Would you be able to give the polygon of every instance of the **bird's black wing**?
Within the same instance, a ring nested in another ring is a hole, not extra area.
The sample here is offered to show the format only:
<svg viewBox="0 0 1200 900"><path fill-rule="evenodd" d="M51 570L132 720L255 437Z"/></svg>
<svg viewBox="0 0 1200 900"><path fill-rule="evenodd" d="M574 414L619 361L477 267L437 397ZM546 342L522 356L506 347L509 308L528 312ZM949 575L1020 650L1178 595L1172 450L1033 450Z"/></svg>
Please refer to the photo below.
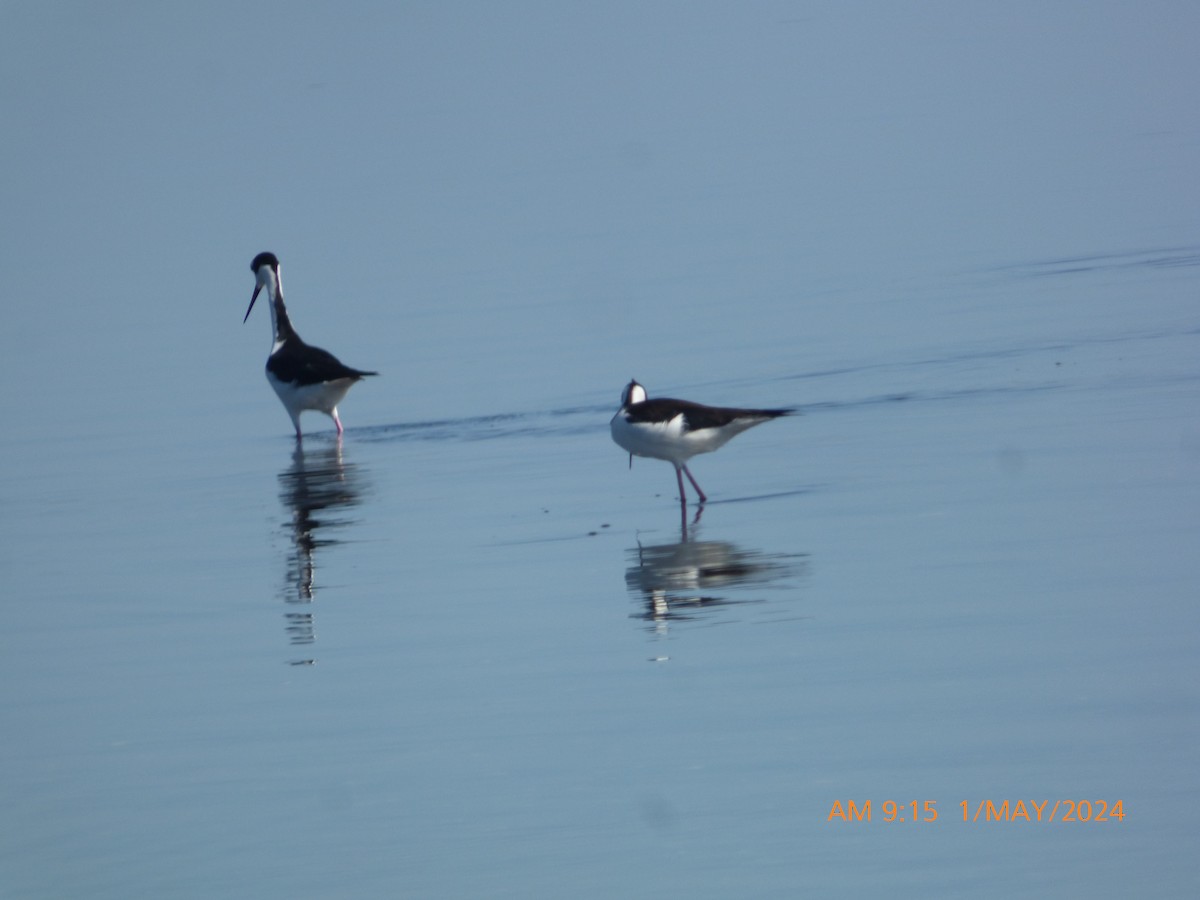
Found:
<svg viewBox="0 0 1200 900"><path fill-rule="evenodd" d="M370 371L358 370L343 364L332 354L320 348L296 342L290 342L268 359L267 368L281 381L304 386L347 378L355 379L378 374Z"/></svg>
<svg viewBox="0 0 1200 900"><path fill-rule="evenodd" d="M745 419L766 420L793 413L794 409L756 409L713 407L689 401L666 398L652 398L628 408L626 416L629 422L659 423L669 421L682 414L684 418L686 430L691 431L724 427L736 420Z"/></svg>

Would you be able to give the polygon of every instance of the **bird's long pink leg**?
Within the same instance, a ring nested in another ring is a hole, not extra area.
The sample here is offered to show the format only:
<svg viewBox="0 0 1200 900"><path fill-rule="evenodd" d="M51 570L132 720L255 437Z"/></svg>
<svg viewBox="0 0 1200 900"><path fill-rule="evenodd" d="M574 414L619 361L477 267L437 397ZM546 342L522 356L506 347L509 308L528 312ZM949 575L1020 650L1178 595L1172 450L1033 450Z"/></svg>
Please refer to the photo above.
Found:
<svg viewBox="0 0 1200 900"><path fill-rule="evenodd" d="M681 512L681 519L682 537L685 542L687 538L687 509L686 496L682 476L682 471L680 467L676 465L676 472L680 498Z"/></svg>
<svg viewBox="0 0 1200 900"><path fill-rule="evenodd" d="M341 422L336 407L331 411L331 416L336 424L337 433L339 437L343 435L343 426Z"/></svg>
<svg viewBox="0 0 1200 900"><path fill-rule="evenodd" d="M683 473L686 473L689 480L697 492L700 503L705 503L708 499L690 472L690 471L685 464L682 468ZM682 479L680 479L680 488L682 494Z"/></svg>

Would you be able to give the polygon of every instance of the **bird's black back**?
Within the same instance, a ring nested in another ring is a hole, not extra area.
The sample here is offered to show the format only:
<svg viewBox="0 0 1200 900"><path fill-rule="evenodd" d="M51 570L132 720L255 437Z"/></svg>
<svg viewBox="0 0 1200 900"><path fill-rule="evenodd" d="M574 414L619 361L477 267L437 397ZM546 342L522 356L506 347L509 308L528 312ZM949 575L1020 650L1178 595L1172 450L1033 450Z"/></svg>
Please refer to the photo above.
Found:
<svg viewBox="0 0 1200 900"><path fill-rule="evenodd" d="M334 355L323 349L306 344L297 337L293 337L268 359L267 368L280 381L305 386L348 378L356 380L378 374L377 372L358 370L341 363Z"/></svg>
<svg viewBox="0 0 1200 900"><path fill-rule="evenodd" d="M691 431L724 427L736 420L743 419L767 420L794 413L794 409L756 409L713 407L689 401L666 398L652 398L626 408L626 419L631 422L656 423L670 421L680 414L684 415L685 429Z"/></svg>

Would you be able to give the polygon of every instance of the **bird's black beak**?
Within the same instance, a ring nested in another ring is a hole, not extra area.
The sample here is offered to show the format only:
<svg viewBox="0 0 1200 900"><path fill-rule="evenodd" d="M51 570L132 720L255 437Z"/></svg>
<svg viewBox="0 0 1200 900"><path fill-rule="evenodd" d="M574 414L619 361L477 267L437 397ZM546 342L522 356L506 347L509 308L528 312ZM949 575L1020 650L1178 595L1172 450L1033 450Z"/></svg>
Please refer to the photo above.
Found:
<svg viewBox="0 0 1200 900"><path fill-rule="evenodd" d="M242 323L247 321L250 313L253 307L257 297L262 289L262 285L258 284L255 288L248 308Z"/></svg>

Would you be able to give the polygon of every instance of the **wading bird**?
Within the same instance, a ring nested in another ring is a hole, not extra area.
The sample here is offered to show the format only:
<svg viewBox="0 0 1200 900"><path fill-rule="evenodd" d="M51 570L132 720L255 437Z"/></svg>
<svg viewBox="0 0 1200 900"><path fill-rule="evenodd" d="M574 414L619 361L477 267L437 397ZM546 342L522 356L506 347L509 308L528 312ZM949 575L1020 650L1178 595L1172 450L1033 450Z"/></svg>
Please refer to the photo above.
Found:
<svg viewBox="0 0 1200 900"><path fill-rule="evenodd" d="M280 276L280 262L273 253L264 252L257 255L250 265L257 282L243 322L247 321L259 294L265 287L270 301L273 332L273 346L266 364L266 375L293 422L297 440L301 439L300 413L307 410L319 411L331 417L340 437L344 430L336 408L348 391L359 379L379 373L354 369L343 364L329 352L304 342L291 325L284 302Z"/></svg>
<svg viewBox="0 0 1200 900"><path fill-rule="evenodd" d="M630 464L634 455L664 460L672 463L676 471L681 503L687 505L682 475L687 475L702 505L708 499L687 467L687 460L698 454L714 451L745 430L774 418L794 413L794 409L752 409L713 407L687 401L668 398L648 399L646 389L634 380L625 387L621 399L621 406L610 422L611 433L614 441L630 454Z"/></svg>

